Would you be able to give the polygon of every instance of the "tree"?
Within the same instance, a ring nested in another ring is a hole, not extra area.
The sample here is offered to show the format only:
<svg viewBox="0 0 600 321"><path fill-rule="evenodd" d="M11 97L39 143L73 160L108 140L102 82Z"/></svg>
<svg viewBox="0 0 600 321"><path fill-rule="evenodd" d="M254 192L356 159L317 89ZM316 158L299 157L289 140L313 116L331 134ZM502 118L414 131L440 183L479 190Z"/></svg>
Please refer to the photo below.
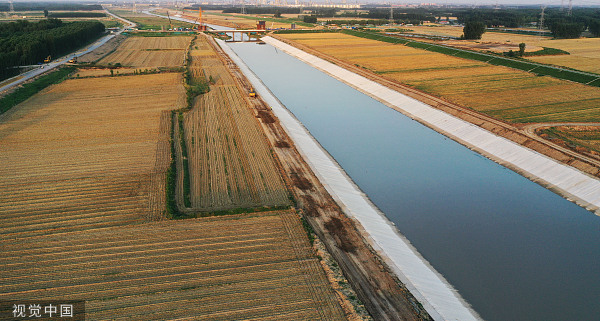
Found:
<svg viewBox="0 0 600 321"><path fill-rule="evenodd" d="M595 20L591 20L589 24L589 31L596 37L600 37L600 19L593 19Z"/></svg>
<svg viewBox="0 0 600 321"><path fill-rule="evenodd" d="M317 17L312 15L310 16L305 15L304 17L303 15L303 21L306 23L317 23Z"/></svg>
<svg viewBox="0 0 600 321"><path fill-rule="evenodd" d="M278 10L277 10L274 15L274 18L281 18L281 12Z"/></svg>
<svg viewBox="0 0 600 321"><path fill-rule="evenodd" d="M584 29L583 23L558 21L550 24L549 28L555 38L563 38L570 39L579 38Z"/></svg>
<svg viewBox="0 0 600 321"><path fill-rule="evenodd" d="M474 40L481 39L486 27L484 23L479 21L470 21L465 23L465 25L463 29L463 34L462 38L465 39L470 40Z"/></svg>
<svg viewBox="0 0 600 321"><path fill-rule="evenodd" d="M525 43L520 43L519 46L519 56L524 56L526 45Z"/></svg>
<svg viewBox="0 0 600 321"><path fill-rule="evenodd" d="M48 10L46 9L43 10L44 14L44 18L45 16L47 19L48 15Z"/></svg>

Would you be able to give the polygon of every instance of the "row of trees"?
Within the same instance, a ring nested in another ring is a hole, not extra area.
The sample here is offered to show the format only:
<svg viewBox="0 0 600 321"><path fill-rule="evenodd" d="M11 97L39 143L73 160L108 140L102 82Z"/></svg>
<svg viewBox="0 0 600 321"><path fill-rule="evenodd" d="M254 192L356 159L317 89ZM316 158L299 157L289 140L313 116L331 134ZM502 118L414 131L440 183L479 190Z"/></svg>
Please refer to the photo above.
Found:
<svg viewBox="0 0 600 321"><path fill-rule="evenodd" d="M97 21L74 22L64 23L60 20L56 19L48 19L36 23L22 22L16 22L5 24L0 24L0 79L4 79L14 74L15 67L19 66L36 64L43 61L46 56L50 55L55 57L66 54L88 43L92 40L97 38L103 33L105 29L103 24Z"/></svg>
<svg viewBox="0 0 600 321"><path fill-rule="evenodd" d="M63 2L54 2L48 1L46 2L14 2L13 5L15 11L40 11L45 10L66 11L70 10L77 11L103 10L102 6L98 4L83 4ZM9 3L5 2L0 4L0 11L9 11L10 8Z"/></svg>
<svg viewBox="0 0 600 321"><path fill-rule="evenodd" d="M99 17L106 17L106 14L102 12L83 12L79 11L79 12L75 11L77 12L52 12L46 15L47 17L54 18L66 18L85 17L85 18L92 17L94 18Z"/></svg>

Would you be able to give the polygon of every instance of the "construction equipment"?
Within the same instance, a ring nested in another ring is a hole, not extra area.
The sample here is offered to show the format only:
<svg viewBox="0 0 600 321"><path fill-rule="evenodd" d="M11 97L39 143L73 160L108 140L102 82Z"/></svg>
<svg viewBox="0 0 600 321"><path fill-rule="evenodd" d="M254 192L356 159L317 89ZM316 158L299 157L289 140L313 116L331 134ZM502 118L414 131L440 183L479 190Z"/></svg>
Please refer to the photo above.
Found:
<svg viewBox="0 0 600 321"><path fill-rule="evenodd" d="M169 12L167 10L168 21L169 19L170 29L168 30L173 30L173 26L172 22L170 18Z"/></svg>
<svg viewBox="0 0 600 321"><path fill-rule="evenodd" d="M249 97L256 97L256 93L252 87L249 92Z"/></svg>
<svg viewBox="0 0 600 321"><path fill-rule="evenodd" d="M68 63L77 63L77 57L72 57L69 61L68 59Z"/></svg>
<svg viewBox="0 0 600 321"><path fill-rule="evenodd" d="M51 56L49 55L44 59L44 63L49 63L51 60Z"/></svg>
<svg viewBox="0 0 600 321"><path fill-rule="evenodd" d="M201 7L198 7L198 10L192 9L183 9L184 13L187 11L195 12L198 11L198 18L195 20L194 24L197 24L197 31L206 31L206 25L203 24L202 15L202 11Z"/></svg>

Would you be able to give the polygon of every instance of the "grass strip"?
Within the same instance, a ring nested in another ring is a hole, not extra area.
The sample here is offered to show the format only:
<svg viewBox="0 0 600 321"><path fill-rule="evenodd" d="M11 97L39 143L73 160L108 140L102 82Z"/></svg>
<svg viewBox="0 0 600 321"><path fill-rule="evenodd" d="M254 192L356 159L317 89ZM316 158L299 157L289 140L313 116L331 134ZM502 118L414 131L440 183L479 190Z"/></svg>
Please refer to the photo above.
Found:
<svg viewBox="0 0 600 321"><path fill-rule="evenodd" d="M187 155L187 149L185 140L184 129L184 117L182 113L178 113L179 139L180 146L181 150L183 165L183 198L185 207L191 207L190 192L191 194L191 179L189 171L189 163Z"/></svg>
<svg viewBox="0 0 600 321"><path fill-rule="evenodd" d="M167 218L173 219L182 216L177 206L175 194L176 194L176 175L177 171L175 154L176 156L175 141L175 132L174 128L171 128L170 140L171 154L171 160L169 166L167 170L166 181L166 214ZM171 125L173 122L173 118L176 112L172 111L171 116Z"/></svg>
<svg viewBox="0 0 600 321"><path fill-rule="evenodd" d="M22 87L0 99L0 115L15 106L26 100L45 88L53 84L58 84L68 77L75 69L74 67L64 67L42 76L29 83L23 85Z"/></svg>

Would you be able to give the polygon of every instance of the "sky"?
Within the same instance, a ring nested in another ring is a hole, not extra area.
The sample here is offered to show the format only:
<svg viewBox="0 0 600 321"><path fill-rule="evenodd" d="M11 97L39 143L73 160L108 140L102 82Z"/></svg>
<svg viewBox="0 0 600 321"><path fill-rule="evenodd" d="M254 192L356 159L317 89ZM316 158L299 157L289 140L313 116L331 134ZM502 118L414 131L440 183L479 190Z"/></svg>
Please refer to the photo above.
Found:
<svg viewBox="0 0 600 321"><path fill-rule="evenodd" d="M346 3L378 3L407 4L434 3L440 5L449 5L453 4L485 6L489 6L498 5L503 6L526 5L532 5L561 6L562 3L566 8L570 0L346 0ZM573 6L600 6L600 0L572 0ZM13 2L41 2L45 1L54 2L90 2L90 0L13 0ZM133 2L134 0L109 0L105 2ZM208 0L190 0L189 3L204 2ZM315 3L325 3L327 0L311 0ZM342 0L329 0L333 3L342 3ZM176 0L157 0L163 2L172 2ZM225 3L231 3L231 0L220 0ZM136 0L139 3L143 3L148 0ZM252 3L254 0L246 0L247 3ZM8 2L8 0L0 0L0 3L4 2ZM299 0L302 2L309 2L310 0ZM189 2L185 0L179 0L179 2Z"/></svg>

